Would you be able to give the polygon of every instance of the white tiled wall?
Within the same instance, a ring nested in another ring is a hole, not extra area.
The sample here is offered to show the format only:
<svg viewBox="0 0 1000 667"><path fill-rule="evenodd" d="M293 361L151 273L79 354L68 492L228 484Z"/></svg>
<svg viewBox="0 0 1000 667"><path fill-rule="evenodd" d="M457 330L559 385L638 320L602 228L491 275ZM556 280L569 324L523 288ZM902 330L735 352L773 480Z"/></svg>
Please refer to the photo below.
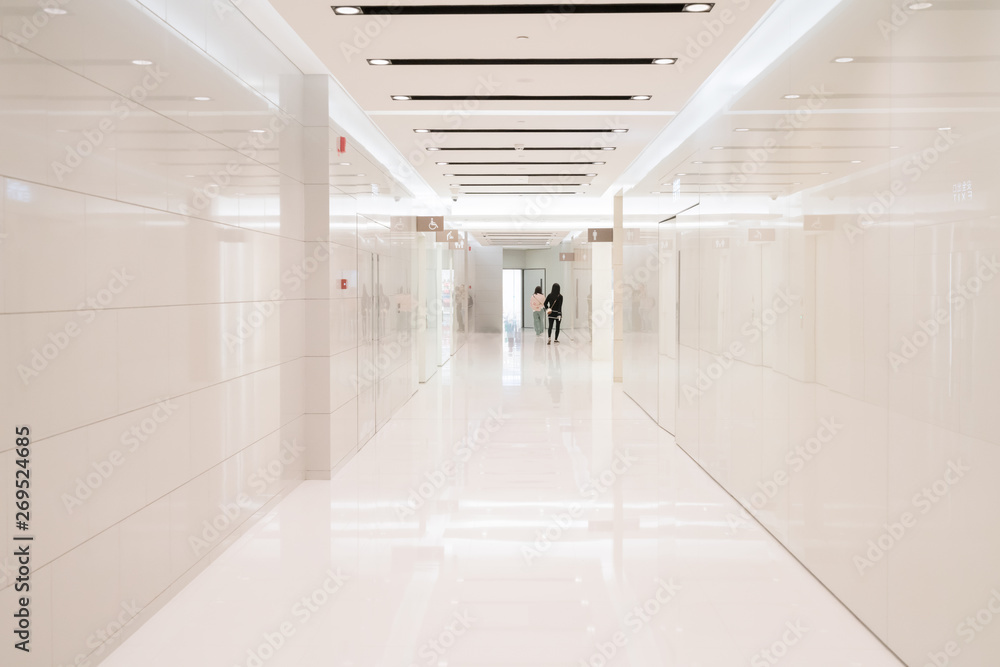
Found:
<svg viewBox="0 0 1000 667"><path fill-rule="evenodd" d="M328 150L316 165L315 147L335 135L321 77L305 77L231 5L190 0L151 1L94 0L55 17L30 4L25 11L2 13L0 55L0 345L4 434L23 424L32 430L33 651L15 656L9 641L0 648L0 664L69 665L98 660L121 639L120 624L141 609L140 622L179 589L251 516L307 475L328 476L416 389L410 321L400 296L411 291L412 218L391 229L384 198L345 193L331 186ZM13 610L15 594L9 560L0 560L0 606ZM362 363L390 350L370 386L356 380ZM0 439L0 474L13 479L13 436ZM7 546L14 513L5 496L0 537ZM380 283L361 269L375 255L385 259ZM360 316L379 308L378 329L362 327ZM23 26L36 12L45 24L34 33ZM327 252L310 268L317 247Z"/></svg>
<svg viewBox="0 0 1000 667"><path fill-rule="evenodd" d="M632 343L640 344L649 330L659 327L659 418L676 417L676 440L909 665L944 664L966 667L994 664L1000 654L1000 623L996 622L1000 587L997 473L1000 469L1000 353L1000 287L986 267L1000 256L1000 208L995 195L998 114L991 102L951 95L997 77L995 62L974 75L963 65L917 67L917 54L988 53L997 24L996 11L941 11L907 17L903 27L892 2L848 2L834 20L734 98L731 109L707 125L733 137L733 127L747 127L747 145L783 116L781 94L822 83L838 94L798 132L781 135L784 150L757 171L808 170L814 145L843 145L844 162L864 150L862 167L812 167L849 173L775 199L725 195L704 187L698 207L666 224L673 245L659 264L660 279L680 262L679 300L661 299L657 323L626 319ZM655 347L626 364L626 389L644 408L654 403L647 363L657 356ZM680 150L707 172L711 145L742 140L712 138L707 131ZM644 215L634 214L630 225L638 236L626 250L627 265L652 252ZM679 330L679 373L667 368L665 331ZM653 202L632 198L632 211L685 209L667 196ZM832 57L867 56L872 65L837 70ZM890 206L874 206L895 180L905 185ZM750 230L774 229L774 240L751 241ZM738 164L748 153L735 149L715 154ZM914 177L916 156L933 156L932 164ZM830 35L857 34L854 45L833 44ZM940 144L941 126L953 126L954 144ZM733 516L736 535L746 518ZM926 323L940 309L941 324ZM734 342L743 348L728 360Z"/></svg>

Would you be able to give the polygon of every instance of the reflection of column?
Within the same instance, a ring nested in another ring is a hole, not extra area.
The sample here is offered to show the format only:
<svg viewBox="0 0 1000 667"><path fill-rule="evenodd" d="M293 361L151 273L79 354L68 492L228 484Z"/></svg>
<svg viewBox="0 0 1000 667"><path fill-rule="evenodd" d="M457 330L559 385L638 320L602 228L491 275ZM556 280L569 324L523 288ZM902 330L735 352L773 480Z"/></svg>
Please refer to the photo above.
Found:
<svg viewBox="0 0 1000 667"><path fill-rule="evenodd" d="M623 217L623 193L619 191L614 200L614 222L611 264L614 284L613 305L613 377L615 382L622 382L623 376L623 356L624 346L623 323L623 306L624 302L623 281L623 246L624 240Z"/></svg>
<svg viewBox="0 0 1000 667"><path fill-rule="evenodd" d="M592 266L592 352L594 361L612 361L614 354L614 293L611 243L591 243L590 247Z"/></svg>

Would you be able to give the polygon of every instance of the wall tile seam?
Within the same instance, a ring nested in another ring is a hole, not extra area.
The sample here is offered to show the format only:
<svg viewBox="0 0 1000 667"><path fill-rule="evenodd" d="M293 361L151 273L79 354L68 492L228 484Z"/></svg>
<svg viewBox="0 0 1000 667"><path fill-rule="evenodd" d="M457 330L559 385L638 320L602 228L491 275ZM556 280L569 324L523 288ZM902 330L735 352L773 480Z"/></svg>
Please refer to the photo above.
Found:
<svg viewBox="0 0 1000 667"><path fill-rule="evenodd" d="M241 375L226 379L178 394L166 397L159 400L166 401L178 399L237 380L244 379L262 372L276 369L296 362L305 358L305 356L300 356L259 369L247 372ZM130 414L154 407L160 402L154 402L141 407L135 408L90 422L56 433L32 440L33 445L42 443L53 438L64 436L85 428L89 428L98 424L123 417ZM14 446L6 449L0 449L0 455L13 450Z"/></svg>
<svg viewBox="0 0 1000 667"><path fill-rule="evenodd" d="M300 238L274 233L249 227L245 227L220 220L192 215L187 215L180 212L167 209L163 209L97 194L68 188L8 174L0 174L0 179L8 179L50 189L58 190L83 197L88 197L130 206L157 214L166 214L180 218L200 222L220 225L231 228L295 242L310 242L304 235ZM84 210L84 222L88 213ZM305 220L303 215L303 225Z"/></svg>
<svg viewBox="0 0 1000 667"><path fill-rule="evenodd" d="M146 503L134 511L97 532L90 535L84 540L74 545L64 552L43 563L39 568L53 565L60 559L65 557L86 544L107 532L120 527L126 521L155 504L169 498L173 494L199 478L210 473L216 468L224 465L231 459L244 453L250 448L281 431L283 427L279 427L230 455L203 471L189 478L182 484L166 492L160 496ZM301 481L296 477L280 480L283 481ZM302 419L305 415L301 415L295 419ZM269 498L277 494L270 494Z"/></svg>

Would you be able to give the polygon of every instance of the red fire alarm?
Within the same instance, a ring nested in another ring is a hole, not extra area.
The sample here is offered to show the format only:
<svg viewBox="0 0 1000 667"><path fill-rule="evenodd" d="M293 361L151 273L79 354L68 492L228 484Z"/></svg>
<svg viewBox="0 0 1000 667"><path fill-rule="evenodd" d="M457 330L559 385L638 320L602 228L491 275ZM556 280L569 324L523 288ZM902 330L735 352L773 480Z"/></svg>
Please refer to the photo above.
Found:
<svg viewBox="0 0 1000 667"><path fill-rule="evenodd" d="M338 153L346 153L346 137L340 135L338 143Z"/></svg>
<svg viewBox="0 0 1000 667"><path fill-rule="evenodd" d="M347 289L348 285L348 280L346 279L341 279L341 289Z"/></svg>

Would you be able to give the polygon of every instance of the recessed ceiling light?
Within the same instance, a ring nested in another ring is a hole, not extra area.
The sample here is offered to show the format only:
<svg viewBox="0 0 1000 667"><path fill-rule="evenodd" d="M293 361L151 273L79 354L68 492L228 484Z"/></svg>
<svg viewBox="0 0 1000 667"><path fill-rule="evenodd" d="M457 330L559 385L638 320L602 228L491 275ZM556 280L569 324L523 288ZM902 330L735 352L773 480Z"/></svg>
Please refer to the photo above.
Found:
<svg viewBox="0 0 1000 667"><path fill-rule="evenodd" d="M205 96L196 96L192 98L195 101L211 101L212 98Z"/></svg>
<svg viewBox="0 0 1000 667"><path fill-rule="evenodd" d="M453 177L456 175L454 174L443 174L444 177Z"/></svg>
<svg viewBox="0 0 1000 667"><path fill-rule="evenodd" d="M830 172L821 172L820 175L829 175L832 173Z"/></svg>
<svg viewBox="0 0 1000 667"><path fill-rule="evenodd" d="M707 3L694 3L686 5L683 9L683 11L688 12L706 12L712 10L712 5Z"/></svg>
<svg viewBox="0 0 1000 667"><path fill-rule="evenodd" d="M601 150L610 151L616 150L616 147L604 146L606 147L602 147Z"/></svg>
<svg viewBox="0 0 1000 667"><path fill-rule="evenodd" d="M854 61L854 57L839 57L834 60L835 63L850 63Z"/></svg>
<svg viewBox="0 0 1000 667"><path fill-rule="evenodd" d="M933 6L933 2L913 2L908 5L908 9L917 11L929 8Z"/></svg>
<svg viewBox="0 0 1000 667"><path fill-rule="evenodd" d="M675 64L677 60L676 58L657 58L652 60L652 64L659 65L671 64Z"/></svg>
<svg viewBox="0 0 1000 667"><path fill-rule="evenodd" d="M712 147L712 150L722 150L725 148L722 146L716 146Z"/></svg>
<svg viewBox="0 0 1000 667"><path fill-rule="evenodd" d="M252 133L264 133L267 131L263 129L253 129L249 131Z"/></svg>
<svg viewBox="0 0 1000 667"><path fill-rule="evenodd" d="M863 162L863 160L852 160L851 163L854 164L859 164Z"/></svg>
<svg viewBox="0 0 1000 667"><path fill-rule="evenodd" d="M349 166L352 164L349 162L338 162L340 163L335 163L339 166Z"/></svg>
<svg viewBox="0 0 1000 667"><path fill-rule="evenodd" d="M185 178L194 178L197 176L194 174L187 174L186 173Z"/></svg>
<svg viewBox="0 0 1000 667"><path fill-rule="evenodd" d="M51 15L63 15L67 14L67 10L61 8L55 7L44 7L43 11Z"/></svg>
<svg viewBox="0 0 1000 667"><path fill-rule="evenodd" d="M950 126L946 126L944 127L939 127L938 130L941 131L950 131L952 128Z"/></svg>
<svg viewBox="0 0 1000 667"><path fill-rule="evenodd" d="M428 151L440 151L441 149L440 147L436 147L432 146L427 148Z"/></svg>
<svg viewBox="0 0 1000 667"><path fill-rule="evenodd" d="M678 173L674 175L677 176L685 176L688 174L686 173Z"/></svg>
<svg viewBox="0 0 1000 667"><path fill-rule="evenodd" d="M798 94L788 94L783 96L784 99L799 99L801 96Z"/></svg>
<svg viewBox="0 0 1000 667"><path fill-rule="evenodd" d="M749 130L749 128L735 128L735 130L733 131L740 132L748 132Z"/></svg>
<svg viewBox="0 0 1000 667"><path fill-rule="evenodd" d="M334 12L338 14L345 15L354 15L361 14L362 12L361 8L354 6L340 6L334 8Z"/></svg>
<svg viewBox="0 0 1000 667"><path fill-rule="evenodd" d="M431 131L428 129L414 129L414 132L419 133L428 133Z"/></svg>
<svg viewBox="0 0 1000 667"><path fill-rule="evenodd" d="M801 185L801 183L799 182L795 182L791 183L791 185Z"/></svg>
<svg viewBox="0 0 1000 667"><path fill-rule="evenodd" d="M598 165L605 165L606 163L602 161L597 161L599 162L594 162L591 164Z"/></svg>
<svg viewBox="0 0 1000 667"><path fill-rule="evenodd" d="M154 61L142 59L135 59L130 62L134 65L141 66L145 66L152 65Z"/></svg>
<svg viewBox="0 0 1000 667"><path fill-rule="evenodd" d="M459 184L453 184L455 183L449 185L451 186L448 187L461 187L461 185Z"/></svg>
<svg viewBox="0 0 1000 667"><path fill-rule="evenodd" d="M891 149L900 149L901 147L897 145L894 145L889 147Z"/></svg>
<svg viewBox="0 0 1000 667"><path fill-rule="evenodd" d="M394 95L390 98L397 101L406 101L411 99L411 96L403 95Z"/></svg>
<svg viewBox="0 0 1000 667"><path fill-rule="evenodd" d="M611 130L614 133L627 133L629 129L621 128L615 128Z"/></svg>
<svg viewBox="0 0 1000 667"><path fill-rule="evenodd" d="M647 100L651 99L651 95L635 95L630 98L633 100Z"/></svg>
<svg viewBox="0 0 1000 667"><path fill-rule="evenodd" d="M590 177L595 177L598 175L595 173L587 173L589 174L585 174L585 176Z"/></svg>
<svg viewBox="0 0 1000 667"><path fill-rule="evenodd" d="M691 164L703 164L703 162L701 161L695 161Z"/></svg>
<svg viewBox="0 0 1000 667"><path fill-rule="evenodd" d="M369 59L368 62L372 65L391 65L392 61L388 59Z"/></svg>
<svg viewBox="0 0 1000 667"><path fill-rule="evenodd" d="M448 162L436 162L437 165L447 165L450 163Z"/></svg>

